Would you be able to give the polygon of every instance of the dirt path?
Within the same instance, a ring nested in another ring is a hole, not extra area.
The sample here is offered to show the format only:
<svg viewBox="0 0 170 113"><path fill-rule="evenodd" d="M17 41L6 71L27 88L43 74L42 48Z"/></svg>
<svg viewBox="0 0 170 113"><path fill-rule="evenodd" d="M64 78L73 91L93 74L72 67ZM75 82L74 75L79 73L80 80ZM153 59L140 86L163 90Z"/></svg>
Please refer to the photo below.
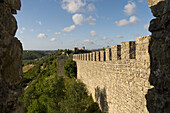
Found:
<svg viewBox="0 0 170 113"><path fill-rule="evenodd" d="M28 65L23 67L23 72L26 72L30 69L34 67L34 65L32 64Z"/></svg>

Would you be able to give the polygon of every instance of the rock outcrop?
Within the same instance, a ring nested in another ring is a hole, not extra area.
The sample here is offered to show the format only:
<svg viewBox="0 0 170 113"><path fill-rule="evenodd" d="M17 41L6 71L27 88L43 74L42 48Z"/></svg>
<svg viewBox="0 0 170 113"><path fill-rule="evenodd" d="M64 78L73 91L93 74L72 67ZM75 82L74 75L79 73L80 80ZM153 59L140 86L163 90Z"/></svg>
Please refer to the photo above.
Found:
<svg viewBox="0 0 170 113"><path fill-rule="evenodd" d="M13 15L17 13L17 10L20 10L21 5L21 1L19 0L0 0L0 113L15 113L15 112L18 108L20 103L17 102L18 98L23 92L22 88L19 87L19 85L22 80L22 50L23 52L22 46L20 42L17 38L14 37L17 29L17 24L16 20Z"/></svg>
<svg viewBox="0 0 170 113"><path fill-rule="evenodd" d="M151 9L153 14L156 18L151 21L149 29L151 33L152 32L150 48L151 64L151 73L149 81L151 85L155 86L154 87L153 89L148 90L148 94L146 96L147 102L147 106L150 113L169 113L170 111L170 85L170 0L148 0L149 6Z"/></svg>

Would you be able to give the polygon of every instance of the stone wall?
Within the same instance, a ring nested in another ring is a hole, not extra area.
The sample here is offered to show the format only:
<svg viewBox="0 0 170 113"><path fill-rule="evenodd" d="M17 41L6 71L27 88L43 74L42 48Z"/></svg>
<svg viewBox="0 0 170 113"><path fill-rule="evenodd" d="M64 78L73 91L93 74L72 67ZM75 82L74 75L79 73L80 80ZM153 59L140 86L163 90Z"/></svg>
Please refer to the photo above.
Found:
<svg viewBox="0 0 170 113"><path fill-rule="evenodd" d="M0 112L3 113L15 113L15 111L18 113L20 112L16 111L16 109L20 109L17 107L20 107L20 103L17 102L18 97L22 95L23 93L23 91L21 87L19 87L19 85L22 80L22 46L20 42L17 38L14 37L17 29L17 24L16 20L13 15L14 14L18 13L17 12L16 10L20 10L21 4L20 0L0 0ZM19 111L22 112L22 110Z"/></svg>
<svg viewBox="0 0 170 113"><path fill-rule="evenodd" d="M146 96L147 102L147 106L150 113L169 113L170 111L170 0L148 0L150 8L151 8L153 14L156 18L151 21L150 24L149 30L152 32L150 48L149 53L150 51L151 61L151 74L149 79L150 83L150 84L154 86L154 88L148 90L148 94Z"/></svg>
<svg viewBox="0 0 170 113"><path fill-rule="evenodd" d="M57 74L61 76L65 76L64 71L64 66L66 62L66 59L67 61L70 57L72 60L73 56L74 55L68 55L70 56L64 55L60 55L62 56L58 56L57 59Z"/></svg>
<svg viewBox="0 0 170 113"><path fill-rule="evenodd" d="M104 51L90 53L90 59L82 60L80 56L83 56L87 54L75 54L73 57L77 64L78 73L77 77L84 83L85 83L89 92L93 96L94 100L98 102L103 112L116 113L149 113L146 106L147 102L146 101L145 96L147 92L151 87L149 83L150 71L150 59L149 50L150 40L150 36L146 36L144 37L140 37L136 39L136 42L132 41L128 42L122 42L121 45L113 46L110 50L109 48ZM95 57L98 60L94 60Z"/></svg>

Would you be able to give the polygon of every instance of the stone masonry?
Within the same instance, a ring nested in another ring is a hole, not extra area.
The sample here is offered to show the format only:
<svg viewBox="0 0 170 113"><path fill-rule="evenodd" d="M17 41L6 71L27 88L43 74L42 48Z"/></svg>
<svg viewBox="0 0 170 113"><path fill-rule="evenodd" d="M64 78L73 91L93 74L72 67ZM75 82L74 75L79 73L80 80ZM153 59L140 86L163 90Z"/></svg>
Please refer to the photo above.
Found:
<svg viewBox="0 0 170 113"><path fill-rule="evenodd" d="M14 37L17 29L17 24L16 20L13 15L14 14L18 13L17 12L16 10L20 10L21 4L20 0L0 0L0 113L18 113L22 112L20 103L17 102L19 97L23 94L23 91L21 87L19 87L19 85L22 80L22 46L20 42L17 38Z"/></svg>
<svg viewBox="0 0 170 113"><path fill-rule="evenodd" d="M154 88L148 90L148 94L146 95L147 105L148 109L150 113L170 113L170 0L148 0L149 2L149 7L150 7L153 14L156 18L152 20L151 20L149 29L151 33L152 32L150 48L149 53L150 51L151 65L151 74L149 80L150 84L154 86Z"/></svg>
<svg viewBox="0 0 170 113"><path fill-rule="evenodd" d="M149 112L146 105L147 103L145 96L147 92L151 87L149 82L150 72L150 57L149 52L150 36L143 37L136 38L136 42L132 41L128 42L124 42L118 46L114 46L110 49L108 48L104 51L100 51L100 55L99 57L99 52L95 52L98 54L91 53L98 59L100 57L100 61L91 59L90 61L86 61L79 59L80 54L75 54L73 57L77 64L78 73L77 77L84 83L85 83L89 92L93 96L94 100L98 102L103 112L114 113L147 113ZM121 50L121 55L120 53Z"/></svg>
<svg viewBox="0 0 170 113"><path fill-rule="evenodd" d="M170 0L148 0L149 7L150 7L153 14L156 18L151 21L149 29L153 34L150 36L137 38L135 42L124 42L119 45L112 46L111 51L111 56L108 56L109 54L108 50L99 52L100 54L97 53L96 56L98 62L92 60L90 61L81 61L79 58L80 55L74 55L74 59L77 63L78 75L78 79L85 83L89 92L93 97L100 105L102 111L112 113L148 113L146 112L155 113L170 113L170 90L169 92L170 84ZM111 57L111 61L107 60Z"/></svg>
<svg viewBox="0 0 170 113"><path fill-rule="evenodd" d="M70 58L72 59L73 57L73 55L68 55L70 56L64 55L59 55L61 56L57 56L57 74L60 76L65 76L64 71L64 66L67 60Z"/></svg>

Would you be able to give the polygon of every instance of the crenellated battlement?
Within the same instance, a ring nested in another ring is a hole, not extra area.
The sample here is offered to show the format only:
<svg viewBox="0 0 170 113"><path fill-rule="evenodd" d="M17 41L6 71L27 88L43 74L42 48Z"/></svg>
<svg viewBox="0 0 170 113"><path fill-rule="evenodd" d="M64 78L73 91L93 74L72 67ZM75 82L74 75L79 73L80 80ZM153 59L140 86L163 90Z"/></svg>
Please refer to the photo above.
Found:
<svg viewBox="0 0 170 113"><path fill-rule="evenodd" d="M109 61L126 60L134 59L139 60L144 60L144 56L145 58L147 54L148 56L148 48L150 37L151 36L143 36L145 37L140 37L136 38L136 41L122 42L121 45L114 45L110 48L106 48L104 52L104 50L91 52L92 53L76 54L73 57L74 60L95 61L99 61L101 62L105 61L107 62Z"/></svg>
<svg viewBox="0 0 170 113"><path fill-rule="evenodd" d="M90 53L79 54L75 54L73 58L77 65L77 78L86 84L89 94L91 94L96 102L98 102L103 112L114 113L149 113L146 107L146 103L145 96L147 92L151 87L149 83L150 67L150 57L149 50L150 40L150 36L140 37L136 38L136 41L122 42L121 45L114 45L110 48L106 48L105 50L98 51L94 51Z"/></svg>

